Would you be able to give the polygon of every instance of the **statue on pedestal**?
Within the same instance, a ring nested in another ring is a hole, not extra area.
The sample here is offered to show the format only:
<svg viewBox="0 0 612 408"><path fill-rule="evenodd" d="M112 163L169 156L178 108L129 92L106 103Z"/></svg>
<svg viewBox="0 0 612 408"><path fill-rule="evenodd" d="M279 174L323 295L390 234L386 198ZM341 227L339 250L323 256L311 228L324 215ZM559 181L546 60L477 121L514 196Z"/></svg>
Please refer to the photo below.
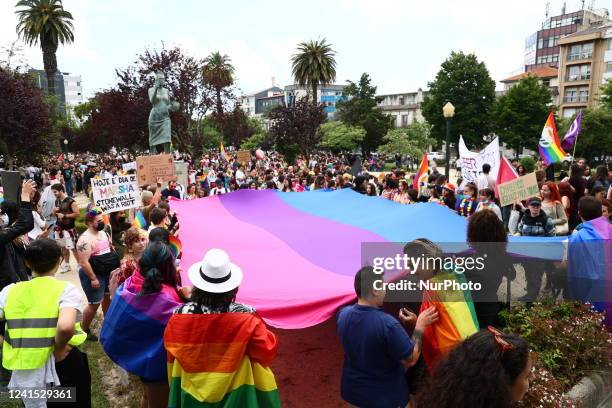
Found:
<svg viewBox="0 0 612 408"><path fill-rule="evenodd" d="M165 83L165 75L161 72L155 72L155 83L153 87L149 88L148 93L149 99L153 106L150 112L148 121L150 150L151 154L170 153L171 137L171 122L169 112L178 110L180 106L178 102L171 100L170 91L164 87Z"/></svg>

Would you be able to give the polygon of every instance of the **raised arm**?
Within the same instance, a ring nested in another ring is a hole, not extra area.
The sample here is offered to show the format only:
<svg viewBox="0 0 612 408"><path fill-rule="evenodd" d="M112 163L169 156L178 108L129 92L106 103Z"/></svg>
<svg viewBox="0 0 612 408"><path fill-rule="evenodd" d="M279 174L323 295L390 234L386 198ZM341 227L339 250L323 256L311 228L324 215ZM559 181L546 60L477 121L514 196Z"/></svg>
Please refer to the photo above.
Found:
<svg viewBox="0 0 612 408"><path fill-rule="evenodd" d="M32 212L32 205L30 201L31 195L35 188L35 183L31 180L27 180L22 183L21 203L19 215L14 224L6 228L0 229L0 244L6 244L21 235L28 233L34 226L34 222Z"/></svg>

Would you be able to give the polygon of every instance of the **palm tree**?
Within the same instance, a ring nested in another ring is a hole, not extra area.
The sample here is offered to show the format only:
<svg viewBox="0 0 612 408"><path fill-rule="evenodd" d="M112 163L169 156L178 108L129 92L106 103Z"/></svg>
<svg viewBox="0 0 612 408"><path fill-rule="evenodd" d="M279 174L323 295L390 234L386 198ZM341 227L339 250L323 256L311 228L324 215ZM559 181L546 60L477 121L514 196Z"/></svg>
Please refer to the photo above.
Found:
<svg viewBox="0 0 612 408"><path fill-rule="evenodd" d="M204 61L203 72L204 81L211 86L212 86L216 94L216 106L217 114L220 115L223 113L223 108L221 98L222 89L232 85L234 81L234 75L235 69L231 63L231 59L226 55L222 55L219 51L211 53Z"/></svg>
<svg viewBox="0 0 612 408"><path fill-rule="evenodd" d="M312 90L312 97L313 103L316 103L317 97L317 88L319 84L324 85L332 83L336 78L336 62L334 57L335 51L331 48L331 44L327 43L325 38L319 41L309 41L298 44L297 51L291 58L292 66L292 73L296 82L301 86L309 86Z"/></svg>
<svg viewBox="0 0 612 408"><path fill-rule="evenodd" d="M15 6L20 9L16 11L19 21L16 28L18 35L29 45L34 45L39 43L43 52L43 61L48 83L48 90L49 94L54 95L56 90L55 79L57 68L56 52L59 44L65 44L74 42L73 27L72 22L73 18L72 14L64 9L61 0L20 0Z"/></svg>

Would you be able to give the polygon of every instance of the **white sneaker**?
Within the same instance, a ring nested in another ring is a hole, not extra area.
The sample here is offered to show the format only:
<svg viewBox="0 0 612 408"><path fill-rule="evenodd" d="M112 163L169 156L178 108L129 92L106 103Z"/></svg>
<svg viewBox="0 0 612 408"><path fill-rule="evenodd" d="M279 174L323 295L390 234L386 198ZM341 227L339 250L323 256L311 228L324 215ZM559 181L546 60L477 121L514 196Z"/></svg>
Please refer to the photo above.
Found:
<svg viewBox="0 0 612 408"><path fill-rule="evenodd" d="M60 273L67 273L71 272L71 268L69 264L67 263L66 263L61 266Z"/></svg>

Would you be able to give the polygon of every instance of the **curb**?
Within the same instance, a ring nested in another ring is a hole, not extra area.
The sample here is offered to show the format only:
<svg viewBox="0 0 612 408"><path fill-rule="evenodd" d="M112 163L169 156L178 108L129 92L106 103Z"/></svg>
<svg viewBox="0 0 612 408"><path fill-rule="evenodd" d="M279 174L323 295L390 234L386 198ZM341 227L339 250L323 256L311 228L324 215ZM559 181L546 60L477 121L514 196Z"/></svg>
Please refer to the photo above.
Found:
<svg viewBox="0 0 612 408"><path fill-rule="evenodd" d="M598 373L593 373L583 378L569 391L564 395L574 401L582 408L597 408L609 406L605 404L612 400L612 372L596 372Z"/></svg>

